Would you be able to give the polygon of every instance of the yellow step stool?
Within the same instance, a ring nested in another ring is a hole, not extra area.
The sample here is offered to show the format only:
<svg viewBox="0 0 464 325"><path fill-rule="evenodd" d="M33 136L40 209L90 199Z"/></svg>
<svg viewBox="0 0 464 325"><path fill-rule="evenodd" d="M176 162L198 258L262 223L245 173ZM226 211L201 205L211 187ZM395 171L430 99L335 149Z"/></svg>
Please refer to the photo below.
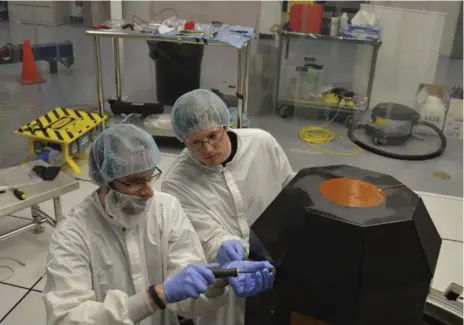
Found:
<svg viewBox="0 0 464 325"><path fill-rule="evenodd" d="M35 157L42 153L43 149L51 144L61 147L61 151L63 154L64 162L68 164L74 172L80 175L81 171L73 159L85 151L96 137L103 129L103 122L108 119L108 115L102 115L98 113L91 113L80 110L58 107L44 115L14 131L15 134L22 135L28 137L28 141L29 157Z"/></svg>

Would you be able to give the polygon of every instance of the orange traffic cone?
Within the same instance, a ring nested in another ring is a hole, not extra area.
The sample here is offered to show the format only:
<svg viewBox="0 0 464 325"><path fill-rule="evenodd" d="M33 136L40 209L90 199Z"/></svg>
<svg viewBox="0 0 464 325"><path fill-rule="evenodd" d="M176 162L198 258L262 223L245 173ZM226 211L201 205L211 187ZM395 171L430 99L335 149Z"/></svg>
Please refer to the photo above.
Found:
<svg viewBox="0 0 464 325"><path fill-rule="evenodd" d="M28 85L45 82L45 79L39 75L29 40L25 40L23 46L23 58L21 83L23 85Z"/></svg>

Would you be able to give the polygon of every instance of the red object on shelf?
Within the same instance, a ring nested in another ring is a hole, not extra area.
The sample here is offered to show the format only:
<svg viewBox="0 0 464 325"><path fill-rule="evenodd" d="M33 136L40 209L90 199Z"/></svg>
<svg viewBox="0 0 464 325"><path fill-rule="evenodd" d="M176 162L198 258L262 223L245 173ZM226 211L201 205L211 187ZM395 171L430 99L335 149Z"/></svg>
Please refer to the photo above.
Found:
<svg viewBox="0 0 464 325"><path fill-rule="evenodd" d="M290 10L290 14L289 27L290 31L297 32L307 33L320 34L321 25L323 20L323 5L293 4Z"/></svg>
<svg viewBox="0 0 464 325"><path fill-rule="evenodd" d="M185 24L184 29L189 31L194 30L195 23L191 21L187 21Z"/></svg>

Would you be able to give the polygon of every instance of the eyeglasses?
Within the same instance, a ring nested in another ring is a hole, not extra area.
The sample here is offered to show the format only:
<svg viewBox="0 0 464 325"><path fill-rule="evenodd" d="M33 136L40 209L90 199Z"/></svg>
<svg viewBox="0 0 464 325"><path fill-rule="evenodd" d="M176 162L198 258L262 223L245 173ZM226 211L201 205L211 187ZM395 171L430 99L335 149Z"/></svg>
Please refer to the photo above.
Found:
<svg viewBox="0 0 464 325"><path fill-rule="evenodd" d="M222 129L212 132L206 136L206 138L202 140L196 140L187 144L187 147L192 150L196 151L200 151L204 149L205 144L208 143L211 145L216 147L221 141L224 137L226 130L225 128L220 128Z"/></svg>
<svg viewBox="0 0 464 325"><path fill-rule="evenodd" d="M161 176L162 172L157 166L154 173L147 179L134 183L130 183L124 182L120 180L113 180L127 187L128 192L133 192L131 193L137 192L145 185L148 183L152 183L156 181Z"/></svg>

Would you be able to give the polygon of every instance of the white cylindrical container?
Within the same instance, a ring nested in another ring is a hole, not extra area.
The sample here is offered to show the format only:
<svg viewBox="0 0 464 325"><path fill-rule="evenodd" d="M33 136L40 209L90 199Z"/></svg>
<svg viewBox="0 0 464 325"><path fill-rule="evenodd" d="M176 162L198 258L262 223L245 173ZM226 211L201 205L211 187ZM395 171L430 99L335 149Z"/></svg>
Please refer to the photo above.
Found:
<svg viewBox="0 0 464 325"><path fill-rule="evenodd" d="M47 161L50 165L55 166L62 166L64 163L64 156L62 152L51 148L46 147L48 148L43 149L49 151L49 154L47 158Z"/></svg>
<svg viewBox="0 0 464 325"><path fill-rule="evenodd" d="M340 17L333 17L331 18L330 31L330 36L337 36L339 28Z"/></svg>
<svg viewBox="0 0 464 325"><path fill-rule="evenodd" d="M348 25L348 16L346 12L341 15L339 25L339 34L342 35L344 34L345 27Z"/></svg>

